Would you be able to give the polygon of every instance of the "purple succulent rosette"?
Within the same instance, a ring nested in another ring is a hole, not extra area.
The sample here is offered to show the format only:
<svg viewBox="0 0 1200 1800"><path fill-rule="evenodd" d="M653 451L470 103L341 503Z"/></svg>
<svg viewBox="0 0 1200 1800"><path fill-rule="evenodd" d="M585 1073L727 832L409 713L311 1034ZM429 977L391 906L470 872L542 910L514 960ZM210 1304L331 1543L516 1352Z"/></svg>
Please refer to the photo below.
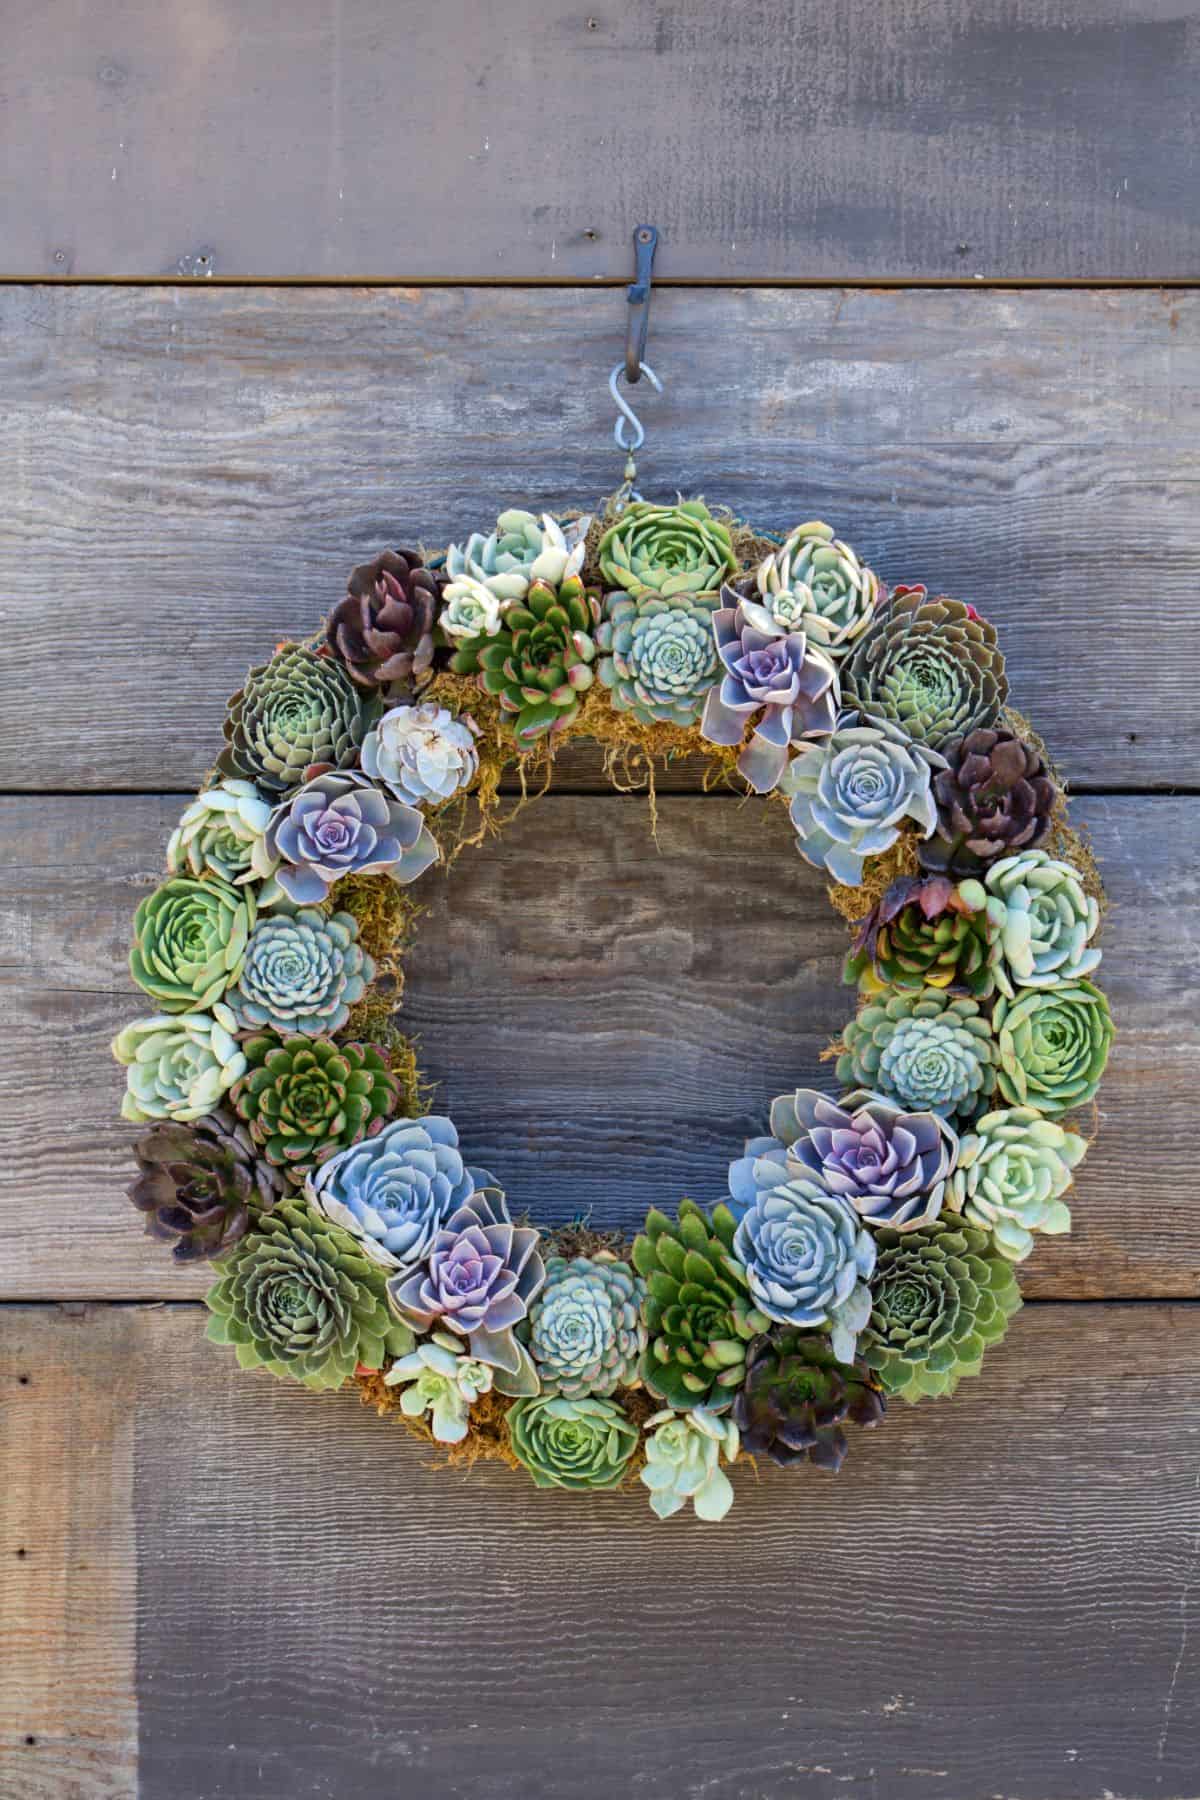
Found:
<svg viewBox="0 0 1200 1800"><path fill-rule="evenodd" d="M722 680L707 693L700 733L710 743L727 746L740 745L750 720L757 715L754 733L738 757L738 770L754 791L765 794L777 786L788 763L789 744L833 733L840 708L840 687L836 667L825 653L810 646L804 631L782 631L763 607L744 600L731 586L722 588L723 607L712 614L717 653L725 671Z"/></svg>
<svg viewBox="0 0 1200 1800"><path fill-rule="evenodd" d="M457 1130L449 1118L430 1115L394 1120L372 1138L341 1151L309 1176L306 1192L311 1204L332 1222L360 1239L365 1254L373 1261L404 1276L413 1272L431 1253L438 1233L454 1213L480 1190L497 1191L494 1177L485 1171L467 1167L460 1152Z"/></svg>
<svg viewBox="0 0 1200 1800"><path fill-rule="evenodd" d="M420 812L380 790L360 773L331 771L317 773L273 812L265 835L270 854L279 859L278 883L292 900L303 905L320 903L334 883L350 873L386 874L399 885L408 885L439 859L440 851Z"/></svg>
<svg viewBox="0 0 1200 1800"><path fill-rule="evenodd" d="M913 1229L938 1218L948 1178L957 1164L958 1136L951 1126L934 1112L908 1112L893 1101L864 1089L853 1090L837 1102L813 1089L803 1088L776 1098L771 1106L770 1136L748 1140L744 1156L730 1165L729 1178L733 1210L738 1217L753 1203L760 1186L778 1178L778 1169L804 1170L830 1192L848 1200L858 1214L876 1225L887 1225L896 1230Z"/></svg>
<svg viewBox="0 0 1200 1800"><path fill-rule="evenodd" d="M514 1328L527 1316L530 1303L545 1283L545 1267L538 1248L540 1235L536 1228L513 1225L503 1194L496 1190L478 1194L455 1211L437 1235L426 1265L407 1277L392 1277L386 1286L393 1311L421 1334L439 1328L452 1330L467 1340L469 1355L495 1369L494 1385L499 1393L524 1398L540 1392L540 1380L527 1350L516 1338Z"/></svg>

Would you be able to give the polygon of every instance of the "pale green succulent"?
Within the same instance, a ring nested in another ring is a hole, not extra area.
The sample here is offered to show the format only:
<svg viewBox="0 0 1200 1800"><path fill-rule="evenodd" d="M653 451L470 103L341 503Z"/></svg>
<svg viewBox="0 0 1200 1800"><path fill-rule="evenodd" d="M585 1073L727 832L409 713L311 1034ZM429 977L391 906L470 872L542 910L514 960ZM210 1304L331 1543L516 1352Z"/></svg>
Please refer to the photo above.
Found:
<svg viewBox="0 0 1200 1800"><path fill-rule="evenodd" d="M187 876L172 876L142 900L136 911L129 965L133 980L166 1012L202 1011L220 999L239 976L256 913L255 893L212 876L202 880Z"/></svg>
<svg viewBox="0 0 1200 1800"><path fill-rule="evenodd" d="M1062 1200L1087 1149L1086 1140L1038 1114L1031 1106L992 1111L978 1120L972 1132L960 1140L956 1166L947 1187L947 1205L973 1224L990 1231L995 1248L1012 1262L1024 1261L1034 1247L1033 1233L1064 1234L1070 1230L1070 1212Z"/></svg>
<svg viewBox="0 0 1200 1800"><path fill-rule="evenodd" d="M618 1387L639 1385L639 1362L646 1347L647 1336L640 1312L646 1285L627 1263L601 1251L592 1257L547 1257L545 1286L529 1311L529 1348L544 1387L570 1398L610 1396Z"/></svg>
<svg viewBox="0 0 1200 1800"><path fill-rule="evenodd" d="M602 573L610 588L623 590L635 599L655 595L665 599L719 593L722 583L736 575L738 567L728 527L713 517L702 500L697 499L664 506L642 501L630 504L599 541L598 556Z"/></svg>
<svg viewBox="0 0 1200 1800"><path fill-rule="evenodd" d="M712 617L719 604L719 596L635 599L625 592L607 594L603 619L595 638L602 653L597 669L601 683L611 690L613 709L630 714L642 724L669 723L685 727L698 722L709 690L718 682L721 673Z"/></svg>
<svg viewBox="0 0 1200 1800"><path fill-rule="evenodd" d="M161 1118L189 1123L215 1110L224 1094L246 1071L246 1058L234 1036L238 1026L232 1012L220 1002L211 1011L149 1017L129 1024L112 1040L114 1058L128 1070L127 1089L121 1108L122 1117L133 1124Z"/></svg>
<svg viewBox="0 0 1200 1800"><path fill-rule="evenodd" d="M752 608L744 602L749 622L761 629L805 632L810 642L835 659L845 655L873 620L879 593L879 580L848 545L836 539L830 526L818 520L799 525L790 533L782 549L762 562L755 575L759 599Z"/></svg>
<svg viewBox="0 0 1200 1800"><path fill-rule="evenodd" d="M386 1386L404 1386L399 1405L406 1418L428 1417L433 1435L439 1443L459 1443L467 1436L469 1411L473 1403L492 1388L494 1369L463 1353L462 1341L448 1333L435 1332L409 1353L392 1364L384 1378Z"/></svg>
<svg viewBox="0 0 1200 1800"><path fill-rule="evenodd" d="M622 1408L613 1400L588 1397L574 1400L552 1395L518 1399L505 1416L509 1442L514 1455L539 1488L559 1487L571 1490L615 1488L620 1484L639 1440L637 1430Z"/></svg>
<svg viewBox="0 0 1200 1800"><path fill-rule="evenodd" d="M1024 988L1014 1001L1002 996L997 1002L993 1020L999 1052L998 1087L1004 1098L1014 1105L1029 1105L1046 1114L1057 1114L1088 1103L1095 1097L1115 1035L1106 996L1086 979L1046 989Z"/></svg>
<svg viewBox="0 0 1200 1800"><path fill-rule="evenodd" d="M272 809L250 781L232 777L197 795L185 809L167 845L167 863L171 873L201 876L211 873L238 887L253 882L270 883L278 862L266 847L265 833ZM266 889L259 896L259 904L267 903Z"/></svg>
<svg viewBox="0 0 1200 1800"><path fill-rule="evenodd" d="M450 545L444 563L453 585L442 598L454 606L453 586L465 576L479 582L503 604L523 599L532 580L540 578L555 586L581 570L589 518L574 520L565 529L546 513L539 517L518 508L501 512L491 534L473 533L463 545ZM465 635L443 613L440 623L454 635Z"/></svg>
<svg viewBox="0 0 1200 1800"><path fill-rule="evenodd" d="M691 1500L696 1517L704 1521L717 1522L726 1516L734 1499L733 1487L720 1465L721 1458L732 1464L739 1451L739 1431L731 1419L719 1417L702 1407L680 1415L668 1409L656 1413L646 1421L645 1462L638 1479L649 1489L651 1510L662 1520L675 1514Z"/></svg>
<svg viewBox="0 0 1200 1800"><path fill-rule="evenodd" d="M1101 961L1101 951L1090 944L1099 926L1098 902L1085 893L1078 871L1037 848L1003 858L989 866L983 880L970 879L960 884L959 895L975 910L985 909L994 930L994 972L999 991L1013 1000L1016 988L1048 988L1090 975Z"/></svg>

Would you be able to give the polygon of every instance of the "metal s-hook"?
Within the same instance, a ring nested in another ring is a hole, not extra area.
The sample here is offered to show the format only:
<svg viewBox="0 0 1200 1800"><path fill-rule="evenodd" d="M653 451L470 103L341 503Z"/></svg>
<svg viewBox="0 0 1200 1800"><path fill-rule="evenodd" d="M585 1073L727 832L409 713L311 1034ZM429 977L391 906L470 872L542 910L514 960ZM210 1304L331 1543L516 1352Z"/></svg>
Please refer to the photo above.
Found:
<svg viewBox="0 0 1200 1800"><path fill-rule="evenodd" d="M625 365L618 363L610 375L609 386L611 395L620 415L614 423L614 439L619 448L630 453L640 449L645 440L645 427L626 399L620 393L618 384L622 376L626 375ZM650 366L643 362L639 366L639 377L644 374L656 392L662 394L663 383ZM627 421L633 434L627 437L624 430Z"/></svg>
<svg viewBox="0 0 1200 1800"><path fill-rule="evenodd" d="M640 379L645 361L653 266L659 234L655 226L645 224L635 227L633 234L635 258L635 281L627 287L628 314L624 370L626 381L632 385Z"/></svg>

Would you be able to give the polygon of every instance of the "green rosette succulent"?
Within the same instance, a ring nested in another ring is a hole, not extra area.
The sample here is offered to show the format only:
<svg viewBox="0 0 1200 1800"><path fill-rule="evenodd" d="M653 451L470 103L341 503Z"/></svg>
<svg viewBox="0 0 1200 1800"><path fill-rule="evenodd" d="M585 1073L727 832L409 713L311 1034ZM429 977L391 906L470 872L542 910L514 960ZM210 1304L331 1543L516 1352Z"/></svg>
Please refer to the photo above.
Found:
<svg viewBox="0 0 1200 1800"><path fill-rule="evenodd" d="M358 923L349 912L327 915L315 908L296 908L289 903L260 918L251 934L237 984L228 991L227 1002L243 1031L256 1031L268 1026L284 1034L297 1033L314 1037L333 1035L346 1024L350 1006L360 1000L376 972L376 964L358 943Z"/></svg>
<svg viewBox="0 0 1200 1800"><path fill-rule="evenodd" d="M628 1264L605 1252L591 1257L547 1257L545 1286L529 1311L528 1345L544 1388L572 1399L586 1396L609 1397L620 1386L636 1386L648 1336L640 1315L646 1286Z"/></svg>
<svg viewBox="0 0 1200 1800"><path fill-rule="evenodd" d="M1047 988L1089 976L1101 961L1101 951L1090 944L1100 924L1097 900L1086 894L1077 870L1035 848L990 864L982 881L972 879L961 883L958 892L968 904L985 909L996 941L996 980L1004 996L1014 1000L1017 987Z"/></svg>
<svg viewBox="0 0 1200 1800"><path fill-rule="evenodd" d="M593 633L599 618L599 602L585 590L578 576L570 576L558 587L537 578L529 584L523 599L509 604L492 635L465 639L452 658L451 669L459 675L475 674L482 690L498 699L502 709L512 716L512 729L519 749L529 749L543 736L562 730L578 716L580 694L593 684L596 649Z"/></svg>
<svg viewBox="0 0 1200 1800"><path fill-rule="evenodd" d="M127 1069L127 1088L120 1115L133 1124L164 1118L189 1124L215 1110L224 1095L245 1071L246 1058L235 1036L237 1023L229 1008L219 1001L210 1012L155 1016L131 1022L114 1038L111 1048L115 1059Z"/></svg>
<svg viewBox="0 0 1200 1800"><path fill-rule="evenodd" d="M746 1272L733 1253L737 1223L729 1207L716 1206L710 1219L693 1201L683 1200L675 1222L656 1208L648 1213L644 1232L635 1239L631 1260L648 1287L643 1310L649 1340L641 1361L642 1380L651 1391L679 1412L704 1404L715 1412L727 1409L743 1378L747 1348L752 1339L770 1328L770 1319L754 1305Z"/></svg>
<svg viewBox="0 0 1200 1800"><path fill-rule="evenodd" d="M720 594L668 599L651 596L638 600L623 592L609 593L604 600L604 617L596 637L602 654L597 668L601 683L610 690L613 709L630 714L642 725L665 723L686 727L698 723L708 694L721 674L712 618L720 605Z"/></svg>
<svg viewBox="0 0 1200 1800"><path fill-rule="evenodd" d="M999 1054L998 1087L1004 1098L1015 1106L1029 1105L1046 1114L1060 1114L1094 1099L1109 1056L1115 1030L1105 995L1087 979L1055 987L1023 989L1015 1000L999 997L993 1019Z"/></svg>
<svg viewBox="0 0 1200 1800"><path fill-rule="evenodd" d="M768 616L764 623L751 614L752 624L765 623L785 632L804 631L809 641L837 661L846 655L872 623L881 590L875 573L863 564L850 546L835 538L832 527L817 520L794 527L781 549L761 562L755 576L759 609Z"/></svg>
<svg viewBox="0 0 1200 1800"><path fill-rule="evenodd" d="M224 727L227 744L216 766L222 775L249 780L274 800L304 784L306 770L314 763L341 770L357 765L362 739L378 718L382 703L360 691L341 662L298 645L286 645L267 663L252 669L242 689L231 698Z"/></svg>
<svg viewBox="0 0 1200 1800"><path fill-rule="evenodd" d="M748 1359L745 1381L734 1402L733 1417L739 1428L743 1449L755 1456L765 1456L783 1468L804 1462L837 1473L849 1448L842 1425L849 1421L867 1429L876 1425L886 1410L878 1379L862 1363L844 1364L837 1359L827 1337L784 1327L755 1342Z"/></svg>
<svg viewBox="0 0 1200 1800"><path fill-rule="evenodd" d="M899 727L910 740L940 752L953 741L994 723L1009 691L995 628L962 602L946 597L928 598L924 586L896 588L874 624L841 666L845 702Z"/></svg>
<svg viewBox="0 0 1200 1800"><path fill-rule="evenodd" d="M173 874L214 875L237 887L252 882L269 884L278 863L266 847L265 833L272 809L249 780L229 779L201 792L185 809L166 847L168 867ZM260 904L268 897L264 887Z"/></svg>
<svg viewBox="0 0 1200 1800"><path fill-rule="evenodd" d="M400 1084L375 1046L263 1032L243 1041L247 1070L231 1092L230 1100L268 1162L285 1171L292 1183L301 1184L311 1170L349 1146L377 1134L395 1109Z"/></svg>
<svg viewBox="0 0 1200 1800"><path fill-rule="evenodd" d="M492 1367L466 1355L461 1341L448 1332L434 1332L431 1337L417 1344L415 1349L392 1364L384 1378L386 1387L401 1386L400 1409L407 1418L427 1417L434 1440L448 1444L461 1443L468 1434L470 1409L476 1400L493 1388L494 1374Z"/></svg>
<svg viewBox="0 0 1200 1800"><path fill-rule="evenodd" d="M1002 1339L1009 1320L1022 1303L1012 1264L993 1246L989 1234L948 1214L930 1226L902 1233L885 1227L877 1232L878 1256L872 1286L872 1314L860 1341L861 1360L876 1373L886 1393L914 1403L926 1396L952 1395L960 1380L978 1374L986 1347Z"/></svg>
<svg viewBox="0 0 1200 1800"><path fill-rule="evenodd" d="M650 1506L658 1518L665 1519L682 1509L690 1499L696 1518L708 1522L718 1522L729 1512L734 1496L732 1485L720 1464L722 1457L731 1464L739 1452L739 1430L731 1418L719 1417L704 1407L680 1415L668 1409L653 1414L645 1426L645 1463L638 1478L650 1492Z"/></svg>
<svg viewBox="0 0 1200 1800"><path fill-rule="evenodd" d="M728 528L713 517L702 500L698 499L660 506L646 501L633 501L601 537L597 552L602 572L611 588L622 590L635 599L653 595L664 599L718 593L723 582L737 575L738 565Z"/></svg>
<svg viewBox="0 0 1200 1800"><path fill-rule="evenodd" d="M992 1111L978 1120L972 1133L960 1139L956 1167L947 1188L947 1206L972 1224L989 1232L996 1250L1012 1262L1023 1261L1034 1248L1034 1233L1063 1234L1070 1230L1070 1212L1061 1197L1073 1182L1073 1173L1087 1152L1087 1140L1038 1114L1031 1106Z"/></svg>
<svg viewBox="0 0 1200 1800"><path fill-rule="evenodd" d="M242 1368L263 1367L275 1376L295 1379L314 1389L339 1388L359 1366L378 1371L391 1358L406 1356L414 1346L413 1333L390 1313L386 1298L386 1272L364 1257L356 1240L296 1202L285 1200L234 1248L204 1299L212 1315L206 1334L211 1341L232 1346Z"/></svg>
<svg viewBox="0 0 1200 1800"><path fill-rule="evenodd" d="M981 999L991 995L996 985L994 942L999 932L983 894L939 876L911 876L893 882L872 911L860 921L844 966L844 979L875 995L888 988L906 991L937 988Z"/></svg>
<svg viewBox="0 0 1200 1800"><path fill-rule="evenodd" d="M188 876L172 876L142 900L136 911L129 965L134 981L167 1013L206 1010L222 997L239 975L256 910L254 894L216 877L198 880Z"/></svg>
<svg viewBox="0 0 1200 1800"><path fill-rule="evenodd" d="M998 1048L981 1005L969 997L952 996L939 989L923 988L916 994L898 993L867 1002L843 1030L844 1050L835 1064L838 1078L847 1087L865 1088L895 1100L913 1111L928 1110L948 1119L972 1117L996 1087Z"/></svg>
<svg viewBox="0 0 1200 1800"><path fill-rule="evenodd" d="M611 1490L621 1483L638 1442L638 1430L623 1411L613 1400L590 1397L575 1399L549 1395L517 1400L505 1416L511 1450L538 1488Z"/></svg>

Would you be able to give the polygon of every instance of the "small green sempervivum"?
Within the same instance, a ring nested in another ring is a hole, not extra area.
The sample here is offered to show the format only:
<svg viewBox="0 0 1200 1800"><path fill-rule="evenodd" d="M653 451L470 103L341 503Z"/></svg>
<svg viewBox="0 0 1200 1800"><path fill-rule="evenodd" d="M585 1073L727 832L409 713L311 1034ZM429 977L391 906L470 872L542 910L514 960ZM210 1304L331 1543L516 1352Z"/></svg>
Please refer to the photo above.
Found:
<svg viewBox="0 0 1200 1800"><path fill-rule="evenodd" d="M842 684L847 703L898 726L911 740L938 751L972 731L993 725L1009 691L995 629L969 606L950 597L929 598L923 586L897 587L871 627L842 666Z"/></svg>
<svg viewBox="0 0 1200 1800"><path fill-rule="evenodd" d="M214 875L238 887L251 882L269 883L277 863L266 847L265 833L272 809L249 780L229 779L201 792L184 810L167 846L167 865L172 874Z"/></svg>
<svg viewBox="0 0 1200 1800"><path fill-rule="evenodd" d="M831 526L815 520L793 528L780 551L762 561L756 572L755 582L760 605L775 626L786 631L804 630L810 641L836 660L846 655L872 622L881 589L874 572L861 563L850 546L835 538Z"/></svg>
<svg viewBox="0 0 1200 1800"><path fill-rule="evenodd" d="M927 1228L901 1233L885 1227L878 1232L878 1258L872 1286L872 1314L861 1341L863 1363L876 1373L886 1393L914 1403L926 1396L952 1395L960 1380L978 1374L986 1347L1002 1339L1009 1320L1022 1303L1012 1264L994 1247L988 1233L946 1214Z"/></svg>
<svg viewBox="0 0 1200 1800"><path fill-rule="evenodd" d="M740 1430L743 1449L755 1456L765 1456L783 1468L806 1461L835 1473L840 1469L848 1448L842 1425L848 1421L868 1429L878 1423L886 1408L878 1379L862 1363L844 1364L836 1358L827 1337L785 1328L755 1341L748 1358L745 1382L734 1401L733 1417Z"/></svg>
<svg viewBox="0 0 1200 1800"><path fill-rule="evenodd" d="M255 1213L271 1210L284 1190L283 1176L260 1158L249 1132L234 1115L220 1108L189 1126L171 1122L157 1122L132 1148L140 1172L127 1191L131 1201L145 1217L146 1234L172 1245L175 1259L181 1262L222 1256L244 1235Z"/></svg>
<svg viewBox="0 0 1200 1800"><path fill-rule="evenodd" d="M299 1185L311 1171L345 1148L377 1134L395 1109L400 1085L381 1054L374 1046L263 1032L242 1042L248 1069L229 1096L267 1161L286 1172L288 1180Z"/></svg>
<svg viewBox="0 0 1200 1800"><path fill-rule="evenodd" d="M1013 1105L1030 1105L1047 1114L1058 1114L1089 1103L1095 1096L1111 1050L1114 1028L1106 996L1090 982L1083 980L1054 987L1022 989L1016 999L998 998L993 1019L999 1054L998 1086L1003 1097Z"/></svg>
<svg viewBox="0 0 1200 1800"><path fill-rule="evenodd" d="M474 674L482 690L496 698L504 711L512 716L514 737L520 750L530 749L543 736L563 730L578 715L580 694L593 684L596 649L594 633L599 616L599 601L585 590L578 576L570 576L557 587L537 578L530 583L523 599L510 603L493 635L463 640L451 661L451 670L460 675Z"/></svg>
<svg viewBox="0 0 1200 1800"><path fill-rule="evenodd" d="M238 983L228 993L227 1002L243 1031L271 1027L280 1032L318 1037L334 1034L346 1024L350 1006L360 999L375 975L375 961L358 945L358 923L348 911L326 915L314 908L295 908L288 904L259 919L250 936Z"/></svg>
<svg viewBox="0 0 1200 1800"><path fill-rule="evenodd" d="M684 727L698 723L708 693L721 676L712 618L720 605L720 595L634 598L623 592L613 592L604 599L604 618L596 636L602 655L597 669L601 683L611 691L611 703L615 711L631 714L642 725L668 723Z"/></svg>
<svg viewBox="0 0 1200 1800"><path fill-rule="evenodd" d="M249 780L274 799L301 786L310 765L318 764L337 769L353 767L358 761L362 739L377 719L381 703L362 694L341 662L295 644L284 646L269 662L252 669L243 687L231 698L224 727L227 744L216 766L222 775Z"/></svg>
<svg viewBox="0 0 1200 1800"><path fill-rule="evenodd" d="M1070 1213L1061 1198L1073 1182L1073 1172L1087 1152L1086 1140L1038 1114L1031 1106L992 1111L978 1120L973 1132L960 1140L957 1165L949 1184L946 1204L972 1224L990 1232L996 1250L1013 1262L1023 1261L1034 1247L1034 1233L1063 1234L1070 1230Z"/></svg>
<svg viewBox="0 0 1200 1800"><path fill-rule="evenodd" d="M877 994L886 987L911 992L928 986L983 999L991 995L997 983L992 942L1000 936L984 894L962 888L943 876L905 876L892 883L872 911L860 921L844 966L844 981L857 984L864 992Z"/></svg>
<svg viewBox="0 0 1200 1800"><path fill-rule="evenodd" d="M127 1085L120 1116L134 1124L165 1118L188 1124L215 1110L224 1095L245 1071L246 1058L236 1038L237 1020L224 1002L217 1002L210 1012L152 1016L129 1023L112 1042L113 1057L127 1069Z"/></svg>
<svg viewBox="0 0 1200 1800"><path fill-rule="evenodd" d="M748 1343L770 1326L768 1318L753 1302L746 1272L732 1251L737 1225L731 1209L719 1204L710 1218L692 1201L682 1200L676 1222L652 1208L633 1247L632 1261L648 1286L643 1309L649 1342L641 1360L641 1377L650 1391L680 1412L702 1404L717 1412L727 1409L742 1379Z"/></svg>
<svg viewBox="0 0 1200 1800"><path fill-rule="evenodd" d="M648 1338L640 1315L646 1286L627 1264L606 1251L590 1257L547 1257L545 1286L529 1312L528 1344L545 1391L556 1391L567 1398L611 1396L618 1386L634 1386L640 1381L639 1366Z"/></svg>
<svg viewBox="0 0 1200 1800"><path fill-rule="evenodd" d="M650 1506L658 1518L665 1519L682 1509L690 1499L696 1518L710 1523L723 1519L733 1503L734 1490L720 1463L722 1458L732 1464L739 1452L739 1431L732 1418L718 1416L702 1406L680 1415L668 1409L655 1413L645 1422L645 1464L637 1476L650 1492Z"/></svg>
<svg viewBox="0 0 1200 1800"><path fill-rule="evenodd" d="M852 887L861 884L865 859L891 849L910 819L926 835L933 829L936 815L931 790L931 774L944 766L941 757L924 746L911 743L896 725L850 711L841 714L833 735L821 741L802 741L779 782L779 791L791 799L789 815L797 834L799 852L815 867L826 869L837 881Z"/></svg>
<svg viewBox="0 0 1200 1800"><path fill-rule="evenodd" d="M619 1405L608 1399L588 1397L573 1400L551 1394L517 1400L505 1416L511 1450L538 1488L612 1490L621 1483L638 1442L638 1430Z"/></svg>
<svg viewBox="0 0 1200 1800"><path fill-rule="evenodd" d="M836 1064L837 1077L847 1086L867 1088L914 1110L928 1110L949 1119L973 1117L996 1086L998 1053L992 1030L980 1004L971 998L950 995L940 989L923 988L915 994L897 993L866 1002L843 1030L844 1049Z"/></svg>
<svg viewBox="0 0 1200 1800"><path fill-rule="evenodd" d="M958 891L969 904L985 908L996 939L996 980L1002 993L1013 1000L1016 987L1045 988L1089 976L1101 961L1101 951L1090 944L1099 926L1098 901L1085 893L1080 876L1071 866L1035 848L990 864L982 881L972 879L961 883Z"/></svg>
<svg viewBox="0 0 1200 1800"><path fill-rule="evenodd" d="M737 574L738 566L728 527L714 518L702 500L697 499L666 506L635 500L603 534L598 547L599 565L607 583L637 599L650 595L668 599L718 593L723 582Z"/></svg>
<svg viewBox="0 0 1200 1800"><path fill-rule="evenodd" d="M221 1264L219 1278L204 1297L211 1314L206 1336L215 1343L232 1345L242 1368L264 1367L275 1376L293 1378L314 1389L339 1388L359 1366L378 1371L388 1359L407 1355L415 1344L412 1332L392 1316L387 1306L384 1272L363 1256L357 1241L295 1201L285 1199Z"/></svg>
<svg viewBox="0 0 1200 1800"><path fill-rule="evenodd" d="M494 1369L464 1353L462 1342L449 1333L435 1332L407 1355L393 1363L383 1380L388 1387L403 1386L399 1408L407 1418L429 1417L430 1430L438 1443L461 1443L467 1435L471 1404L493 1387Z"/></svg>
<svg viewBox="0 0 1200 1800"><path fill-rule="evenodd" d="M464 545L451 545L446 552L445 569L454 584L464 579L482 584L503 605L524 599L532 582L540 578L556 586L570 575L577 574L582 565L586 533L591 521L587 515L561 524L546 513L539 519L534 514L515 508L500 513L494 530L488 535L473 532Z"/></svg>
<svg viewBox="0 0 1200 1800"><path fill-rule="evenodd" d="M257 907L253 891L236 888L218 877L172 876L142 900L136 911L129 965L133 979L165 1012L178 1013L206 1009L221 998L239 974Z"/></svg>

